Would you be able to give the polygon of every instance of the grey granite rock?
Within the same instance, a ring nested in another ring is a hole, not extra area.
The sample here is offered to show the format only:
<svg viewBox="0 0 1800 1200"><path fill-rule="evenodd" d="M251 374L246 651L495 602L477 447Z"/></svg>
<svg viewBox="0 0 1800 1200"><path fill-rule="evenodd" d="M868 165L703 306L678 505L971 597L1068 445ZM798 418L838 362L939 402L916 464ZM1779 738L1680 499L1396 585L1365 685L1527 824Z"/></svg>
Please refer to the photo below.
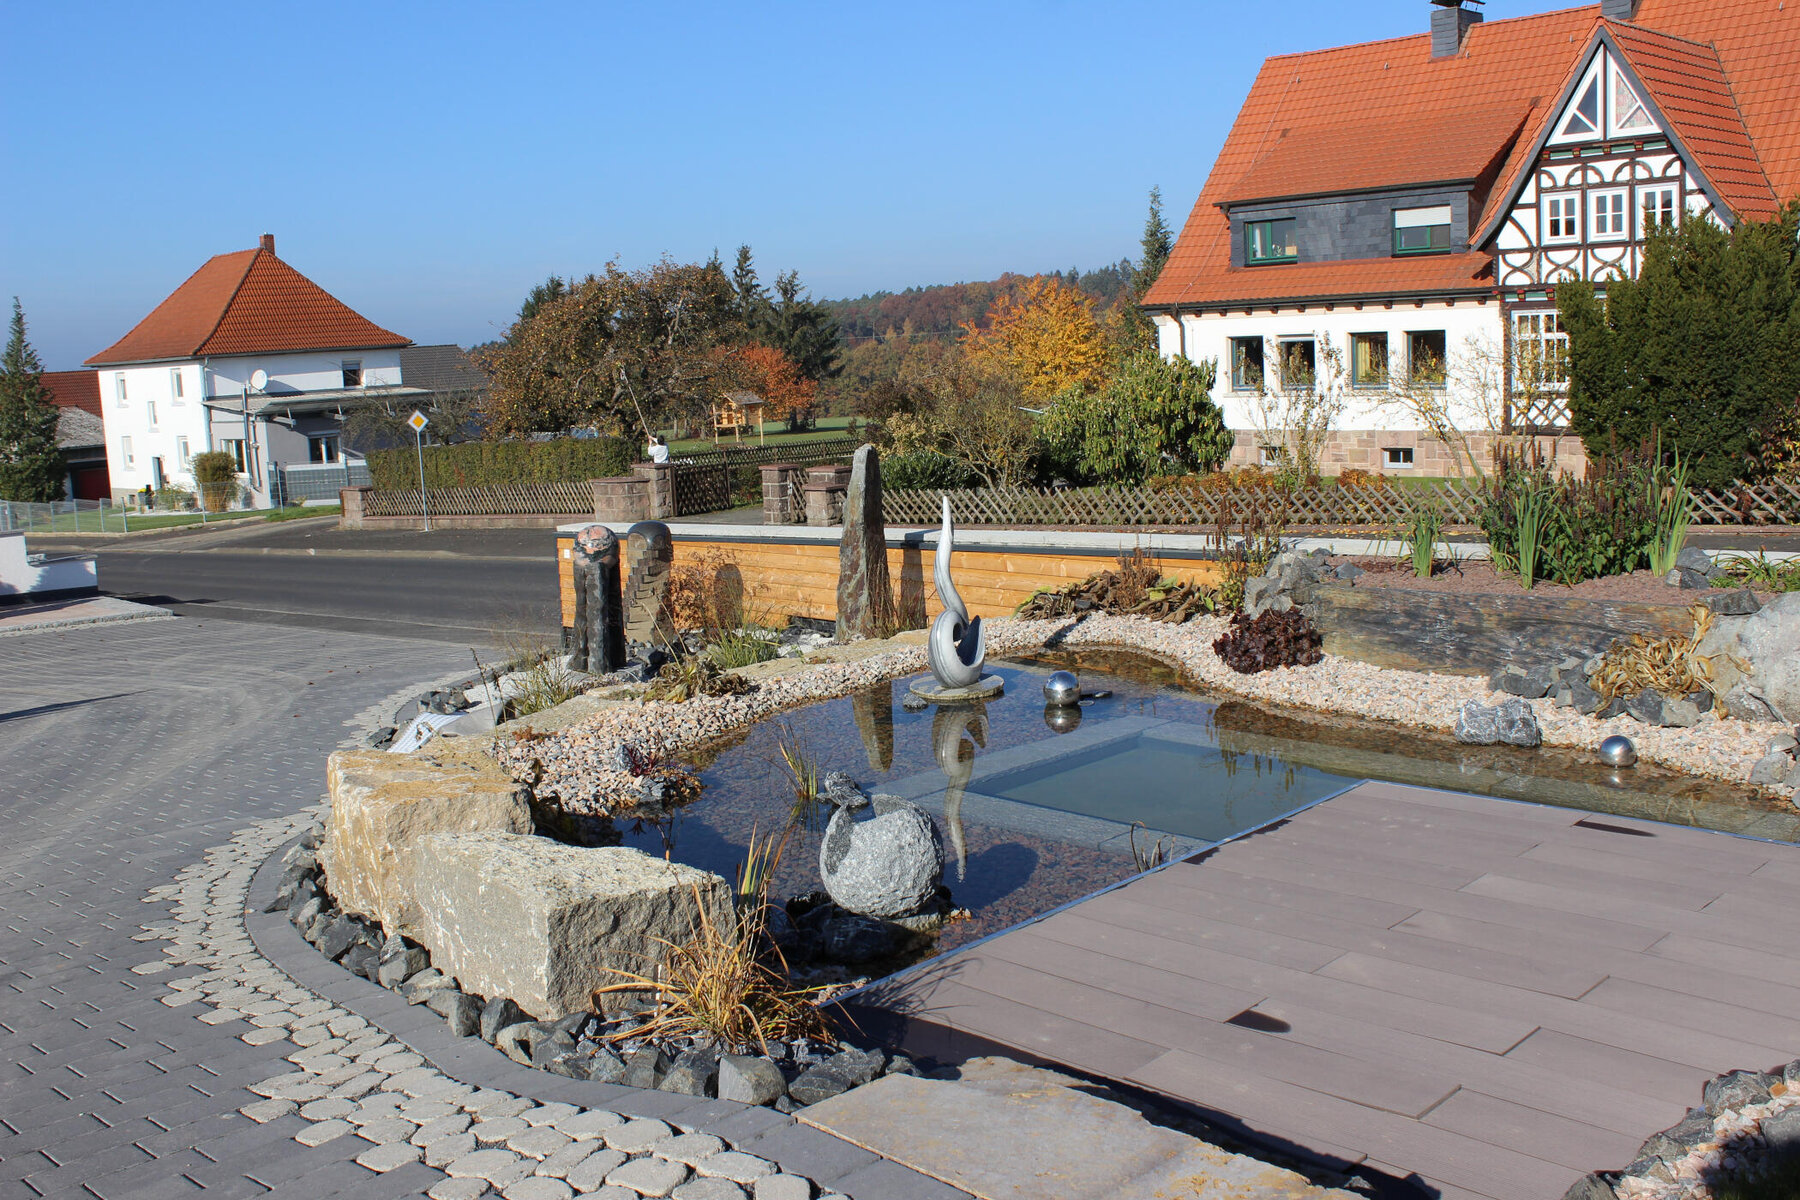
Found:
<svg viewBox="0 0 1800 1200"><path fill-rule="evenodd" d="M1683 698L1663 700L1661 715L1661 725L1665 727L1689 728L1699 724L1701 712L1696 702Z"/></svg>
<svg viewBox="0 0 1800 1200"><path fill-rule="evenodd" d="M1787 1108L1762 1121L1759 1131L1767 1146L1771 1156L1784 1157L1800 1153L1800 1108Z"/></svg>
<svg viewBox="0 0 1800 1200"><path fill-rule="evenodd" d="M1751 616L1719 617L1696 651L1713 659L1714 680L1732 717L1755 721L1777 721L1790 727L1800 723L1800 591L1778 595ZM1740 663L1749 670L1739 670Z"/></svg>
<svg viewBox="0 0 1800 1200"><path fill-rule="evenodd" d="M788 1088L788 1095L799 1104L811 1105L872 1081L880 1072L885 1059L883 1052L848 1049L831 1056L822 1063L801 1074Z"/></svg>
<svg viewBox="0 0 1800 1200"><path fill-rule="evenodd" d="M1663 723L1664 698L1660 692L1652 688L1648 688L1627 700L1626 705L1627 713L1644 724L1660 727Z"/></svg>
<svg viewBox="0 0 1800 1200"><path fill-rule="evenodd" d="M560 1030L553 1030L548 1035L539 1037L532 1041L530 1047L530 1060L533 1066L546 1069L561 1056L570 1055L576 1050L576 1039L568 1033Z"/></svg>
<svg viewBox="0 0 1800 1200"><path fill-rule="evenodd" d="M1506 744L1521 747L1536 747L1542 743L1541 730L1530 704L1522 698L1514 697L1502 702L1497 713L1499 740Z"/></svg>
<svg viewBox="0 0 1800 1200"><path fill-rule="evenodd" d="M318 938L317 945L320 953L333 960L337 960L356 943L361 930L360 924L348 916L339 915L331 919Z"/></svg>
<svg viewBox="0 0 1800 1200"><path fill-rule="evenodd" d="M609 1083L619 1083L625 1081L626 1065L620 1055L611 1049L603 1047L590 1056L573 1059L574 1077L594 1082Z"/></svg>
<svg viewBox="0 0 1800 1200"><path fill-rule="evenodd" d="M1500 741L1500 729L1499 708L1482 705L1479 701L1471 700L1466 702L1459 711L1454 728L1454 735L1459 742L1477 745L1492 745Z"/></svg>
<svg viewBox="0 0 1800 1200"><path fill-rule="evenodd" d="M836 634L836 641L888 637L899 627L889 569L882 509L882 484L879 455L874 445L864 445L856 450L843 508L843 524L840 536Z"/></svg>
<svg viewBox="0 0 1800 1200"><path fill-rule="evenodd" d="M705 1097L713 1094L717 1065L717 1053L702 1049L691 1049L680 1054L657 1085L659 1090L694 1096Z"/></svg>
<svg viewBox="0 0 1800 1200"><path fill-rule="evenodd" d="M408 947L391 956L383 955L377 971L377 982L390 989L397 989L413 976L424 970L429 963L429 957L426 951L418 947Z"/></svg>
<svg viewBox="0 0 1800 1200"><path fill-rule="evenodd" d="M448 1030L453 1036L466 1037L479 1033L483 1007L481 998L455 992L448 1000L442 1012Z"/></svg>
<svg viewBox="0 0 1800 1200"><path fill-rule="evenodd" d="M1736 1110L1751 1104L1765 1103L1772 1097L1769 1088L1770 1079L1756 1072L1738 1071L1709 1081L1703 1091L1703 1101L1707 1112L1715 1117L1723 1110Z"/></svg>
<svg viewBox="0 0 1800 1200"><path fill-rule="evenodd" d="M892 797L878 795L873 802L874 818L858 821L851 811L842 807L833 813L820 849L820 871L827 891L838 905L850 912L877 917L901 917L919 912L935 899L941 879L943 855L936 827L922 809Z"/></svg>
<svg viewBox="0 0 1800 1200"><path fill-rule="evenodd" d="M521 1022L505 1026L498 1031L494 1040L494 1046L514 1061L527 1066L532 1065L531 1048L532 1025L528 1022Z"/></svg>
<svg viewBox="0 0 1800 1200"><path fill-rule="evenodd" d="M526 1020L526 1014L513 1000L504 996L496 996L487 1001L482 1014L479 1031L482 1040L493 1043L503 1028L515 1025Z"/></svg>
<svg viewBox="0 0 1800 1200"><path fill-rule="evenodd" d="M643 1046L625 1056L625 1068L620 1082L628 1086L652 1090L657 1089L671 1064L661 1050L652 1046Z"/></svg>
<svg viewBox="0 0 1800 1200"><path fill-rule="evenodd" d="M357 942L348 948L338 961L352 973L374 981L379 968L379 955L375 949L362 942Z"/></svg>
<svg viewBox="0 0 1800 1200"><path fill-rule="evenodd" d="M1709 576L1717 574L1720 569L1709 554L1703 549L1693 546L1689 546L1682 549L1678 554L1675 561L1675 567L1697 572L1702 575Z"/></svg>
<svg viewBox="0 0 1800 1200"><path fill-rule="evenodd" d="M1617 1200L1616 1193L1610 1184L1601 1175L1590 1173L1579 1180L1566 1191L1563 1200Z"/></svg>
<svg viewBox="0 0 1800 1200"><path fill-rule="evenodd" d="M717 1092L720 1099L749 1104L764 1105L771 1103L786 1090L786 1081L780 1069L769 1059L756 1056L725 1055L720 1058L717 1070Z"/></svg>
<svg viewBox="0 0 1800 1200"><path fill-rule="evenodd" d="M1703 601L1714 614L1721 616L1746 616L1755 614L1762 606L1752 590L1745 588L1714 593Z"/></svg>

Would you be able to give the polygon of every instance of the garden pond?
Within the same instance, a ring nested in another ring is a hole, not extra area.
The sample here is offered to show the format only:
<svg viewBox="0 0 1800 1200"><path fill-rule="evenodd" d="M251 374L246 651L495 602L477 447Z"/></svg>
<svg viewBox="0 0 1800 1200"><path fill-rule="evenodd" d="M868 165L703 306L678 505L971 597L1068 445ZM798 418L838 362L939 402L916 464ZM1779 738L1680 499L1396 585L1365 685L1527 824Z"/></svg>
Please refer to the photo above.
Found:
<svg viewBox="0 0 1800 1200"><path fill-rule="evenodd" d="M699 799L663 820L626 826L624 843L734 878L754 837L789 835L769 892L776 900L808 895L820 888L819 849L830 805L799 803L782 751L799 749L824 772L845 771L867 792L901 796L932 815L945 848L944 882L958 911L927 952L948 951L1126 880L1157 862L1183 857L1255 829L1372 778L1800 842L1800 816L1790 805L1756 799L1742 788L1644 765L1618 772L1577 751L1460 745L1448 735L1319 713L1276 709L1192 690L1160 661L1128 651L1081 650L1022 656L989 665L1006 682L1003 695L982 703L907 711L908 677L782 714L692 758L704 787ZM1047 707L1042 684L1058 668L1077 672L1086 698L1078 709Z"/></svg>

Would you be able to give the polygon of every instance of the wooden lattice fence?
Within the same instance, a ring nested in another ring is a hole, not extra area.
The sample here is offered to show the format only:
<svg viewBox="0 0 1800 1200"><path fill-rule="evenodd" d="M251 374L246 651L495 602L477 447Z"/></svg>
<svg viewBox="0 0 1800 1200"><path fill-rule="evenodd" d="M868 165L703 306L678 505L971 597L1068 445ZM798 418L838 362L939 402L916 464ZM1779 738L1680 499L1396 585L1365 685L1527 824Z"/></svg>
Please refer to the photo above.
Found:
<svg viewBox="0 0 1800 1200"><path fill-rule="evenodd" d="M732 467L724 464L689 465L677 463L670 472L675 516L684 516L720 511L729 508L732 502Z"/></svg>
<svg viewBox="0 0 1800 1200"><path fill-rule="evenodd" d="M433 489L429 493L429 507L432 516L494 516L591 515L595 509L593 487L586 481ZM416 489L372 490L364 496L364 514L373 517L418 517L422 513L420 492Z"/></svg>
<svg viewBox="0 0 1800 1200"><path fill-rule="evenodd" d="M1169 525L1215 526L1220 520L1234 521L1253 503L1286 526L1391 526L1405 522L1415 512L1434 508L1447 524L1478 524L1483 501L1483 485L1475 481L1445 479L1385 488L1324 486L1290 490L1181 491L1123 487L1057 489L1001 488L964 490L894 490L884 493L884 519L889 523L931 525L940 519L940 496L950 496L954 520L962 524L1102 526ZM1800 524L1800 483L1772 481L1720 490L1692 489L1689 496L1693 522L1703 525Z"/></svg>

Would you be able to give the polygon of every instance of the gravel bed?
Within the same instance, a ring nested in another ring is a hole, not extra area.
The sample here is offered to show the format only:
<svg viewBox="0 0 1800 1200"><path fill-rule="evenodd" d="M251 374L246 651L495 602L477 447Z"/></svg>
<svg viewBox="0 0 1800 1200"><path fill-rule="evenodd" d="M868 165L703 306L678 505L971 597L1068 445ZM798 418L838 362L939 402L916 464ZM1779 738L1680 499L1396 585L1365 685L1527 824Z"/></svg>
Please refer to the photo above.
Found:
<svg viewBox="0 0 1800 1200"><path fill-rule="evenodd" d="M629 813L642 801L642 781L615 768L623 741L672 759L790 707L833 698L926 668L925 653L915 634L891 642L867 645L855 661L809 663L805 669L762 679L754 691L737 696L697 698L682 704L651 702L608 709L580 724L543 737L518 736L496 743L495 755L518 779L534 779L538 796L555 796L576 812ZM1347 714L1407 726L1450 731L1464 701L1499 702L1484 680L1382 668L1329 655L1312 668L1282 668L1250 676L1233 673L1214 653L1211 643L1227 629L1226 619L1209 615L1176 627L1141 618L1094 614L1072 620L1034 621L999 619L988 622L990 656L997 657L1048 647L1119 647L1149 653L1179 668L1190 685L1312 711ZM1692 728L1654 728L1625 715L1601 721L1543 700L1531 701L1547 746L1591 747L1614 732L1632 737L1642 760L1697 776L1745 784L1773 729L1707 714Z"/></svg>

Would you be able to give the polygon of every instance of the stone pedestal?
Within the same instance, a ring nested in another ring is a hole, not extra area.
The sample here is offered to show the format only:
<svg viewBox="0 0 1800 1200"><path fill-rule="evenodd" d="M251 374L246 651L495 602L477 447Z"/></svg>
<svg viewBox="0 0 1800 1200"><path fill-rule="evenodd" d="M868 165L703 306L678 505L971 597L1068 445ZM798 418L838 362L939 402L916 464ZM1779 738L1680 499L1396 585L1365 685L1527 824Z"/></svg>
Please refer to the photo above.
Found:
<svg viewBox="0 0 1800 1200"><path fill-rule="evenodd" d="M633 467L634 474L648 485L647 511L643 520L663 520L676 515L675 508L672 471L673 463L638 462Z"/></svg>
<svg viewBox="0 0 1800 1200"><path fill-rule="evenodd" d="M795 502L794 485L804 468L788 463L774 463L761 466L761 488L764 524L780 525L805 522L804 508Z"/></svg>
<svg viewBox="0 0 1800 1200"><path fill-rule="evenodd" d="M805 487L806 523L810 525L835 525L841 523L845 493L847 489L851 468L847 466L822 466L808 469Z"/></svg>
<svg viewBox="0 0 1800 1200"><path fill-rule="evenodd" d="M878 451L870 444L856 450L844 499L837 596L836 640L842 642L860 638L879 638L893 635L898 624L889 575L882 510L882 486Z"/></svg>
<svg viewBox="0 0 1800 1200"><path fill-rule="evenodd" d="M362 529L364 525L365 506L366 498L374 489L368 486L340 488L341 515L339 527L345 529Z"/></svg>
<svg viewBox="0 0 1800 1200"><path fill-rule="evenodd" d="M960 688L947 688L932 678L921 679L910 684L908 689L911 694L935 704L956 704L988 699L998 695L1004 690L1004 679L996 675L984 675L973 685Z"/></svg>

